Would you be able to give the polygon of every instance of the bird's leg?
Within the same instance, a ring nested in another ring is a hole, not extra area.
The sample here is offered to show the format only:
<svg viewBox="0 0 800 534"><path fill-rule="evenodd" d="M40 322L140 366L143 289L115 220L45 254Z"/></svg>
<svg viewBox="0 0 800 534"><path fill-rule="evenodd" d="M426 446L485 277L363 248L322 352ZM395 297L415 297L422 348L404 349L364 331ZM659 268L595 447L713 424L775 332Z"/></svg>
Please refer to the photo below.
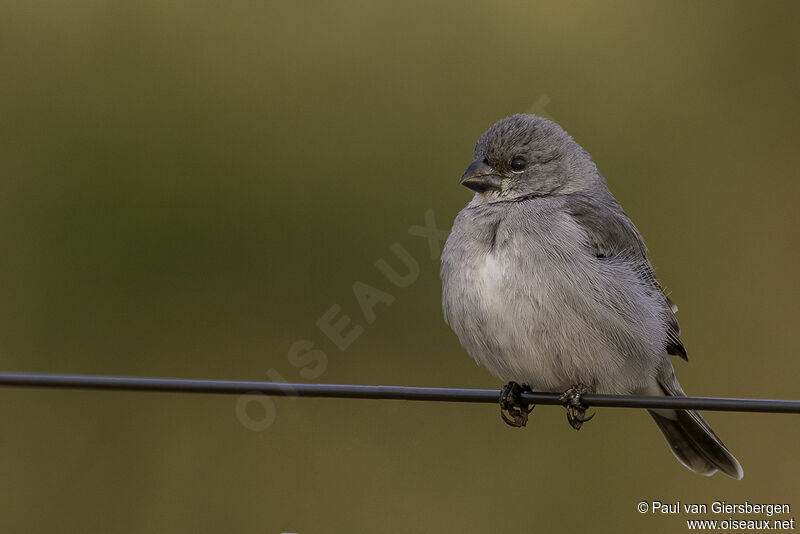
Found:
<svg viewBox="0 0 800 534"><path fill-rule="evenodd" d="M567 419L569 423L575 430L579 430L584 422L591 420L595 414L586 417L586 411L587 407L582 403L582 395L592 391L589 387L582 384L576 384L571 387L562 394L560 399L566 408Z"/></svg>
<svg viewBox="0 0 800 534"><path fill-rule="evenodd" d="M526 426L528 416L535 406L521 400L521 393L530 389L515 382L511 381L502 388L499 401L501 417L508 425L515 427L522 427Z"/></svg>

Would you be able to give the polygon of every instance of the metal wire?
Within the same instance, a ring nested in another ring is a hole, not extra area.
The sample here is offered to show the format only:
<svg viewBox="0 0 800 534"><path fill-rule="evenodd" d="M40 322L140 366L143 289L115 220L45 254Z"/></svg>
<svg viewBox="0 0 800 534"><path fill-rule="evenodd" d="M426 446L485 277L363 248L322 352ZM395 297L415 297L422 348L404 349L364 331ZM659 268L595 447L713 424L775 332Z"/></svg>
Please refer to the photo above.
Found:
<svg viewBox="0 0 800 534"><path fill-rule="evenodd" d="M484 403L496 403L499 399L499 391L482 389L437 388L392 386L322 384L153 378L22 373L0 373L0 386L55 388L186 393L235 394L261 394L273 396L379 399ZM687 409L721 411L792 413L800 413L800 400L788 400L697 397L662 397L585 394L580 398L585 406L660 409ZM526 402L545 405L561 405L560 393L524 392L521 398Z"/></svg>

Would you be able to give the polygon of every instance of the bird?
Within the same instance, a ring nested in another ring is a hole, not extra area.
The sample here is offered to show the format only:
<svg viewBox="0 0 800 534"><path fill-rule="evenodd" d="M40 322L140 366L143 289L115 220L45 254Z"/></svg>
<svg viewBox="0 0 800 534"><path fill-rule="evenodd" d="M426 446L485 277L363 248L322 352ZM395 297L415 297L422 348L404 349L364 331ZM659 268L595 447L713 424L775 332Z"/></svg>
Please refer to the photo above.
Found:
<svg viewBox="0 0 800 534"><path fill-rule="evenodd" d="M475 193L470 202L456 216L441 255L442 302L444 317L469 355L506 383L499 398L502 420L514 427L526 426L532 406L522 401L522 391L560 391L570 425L579 430L589 418L580 397L588 393L685 397L672 365L671 355L688 361L676 315L677 309L656 278L639 231L616 200L589 153L555 122L533 114L519 114L501 119L482 134L474 147L474 158L458 182ZM743 468L699 413L691 410L657 409L648 410L676 458L690 470L708 477L719 471L735 479L742 479Z"/></svg>

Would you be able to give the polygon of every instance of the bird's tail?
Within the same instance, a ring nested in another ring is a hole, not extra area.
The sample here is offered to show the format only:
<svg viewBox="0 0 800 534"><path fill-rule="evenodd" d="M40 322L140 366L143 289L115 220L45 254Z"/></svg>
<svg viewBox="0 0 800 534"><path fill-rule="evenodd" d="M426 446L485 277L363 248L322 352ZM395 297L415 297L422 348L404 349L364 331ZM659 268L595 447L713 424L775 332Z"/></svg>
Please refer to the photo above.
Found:
<svg viewBox="0 0 800 534"><path fill-rule="evenodd" d="M690 470L708 476L712 475L718 470L737 480L743 478L743 471L741 466L699 413L687 410L656 410L649 412L663 434L676 458ZM660 380L659 384L664 394L670 396L686 396L676 378L671 368L668 375Z"/></svg>

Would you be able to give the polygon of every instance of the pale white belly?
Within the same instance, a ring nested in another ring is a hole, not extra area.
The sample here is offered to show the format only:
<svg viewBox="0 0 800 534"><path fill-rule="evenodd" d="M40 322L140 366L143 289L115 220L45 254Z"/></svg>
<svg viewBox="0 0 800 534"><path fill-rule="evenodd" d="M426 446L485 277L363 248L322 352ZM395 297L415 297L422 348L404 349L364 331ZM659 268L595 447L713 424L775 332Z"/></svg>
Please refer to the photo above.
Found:
<svg viewBox="0 0 800 534"><path fill-rule="evenodd" d="M504 381L514 380L542 391L562 391L574 384L581 383L607 393L634 393L655 374L656 359L645 353L656 349L629 339L615 339L615 330L626 328L611 310L598 305L595 288L576 285L580 273L566 271L546 254L526 262L523 274L518 260L500 250L475 257L471 265L465 265L462 271L464 278L458 281L462 302L452 308L458 311L449 315L450 324L469 353L479 362ZM580 262L576 262L572 269L581 269Z"/></svg>

